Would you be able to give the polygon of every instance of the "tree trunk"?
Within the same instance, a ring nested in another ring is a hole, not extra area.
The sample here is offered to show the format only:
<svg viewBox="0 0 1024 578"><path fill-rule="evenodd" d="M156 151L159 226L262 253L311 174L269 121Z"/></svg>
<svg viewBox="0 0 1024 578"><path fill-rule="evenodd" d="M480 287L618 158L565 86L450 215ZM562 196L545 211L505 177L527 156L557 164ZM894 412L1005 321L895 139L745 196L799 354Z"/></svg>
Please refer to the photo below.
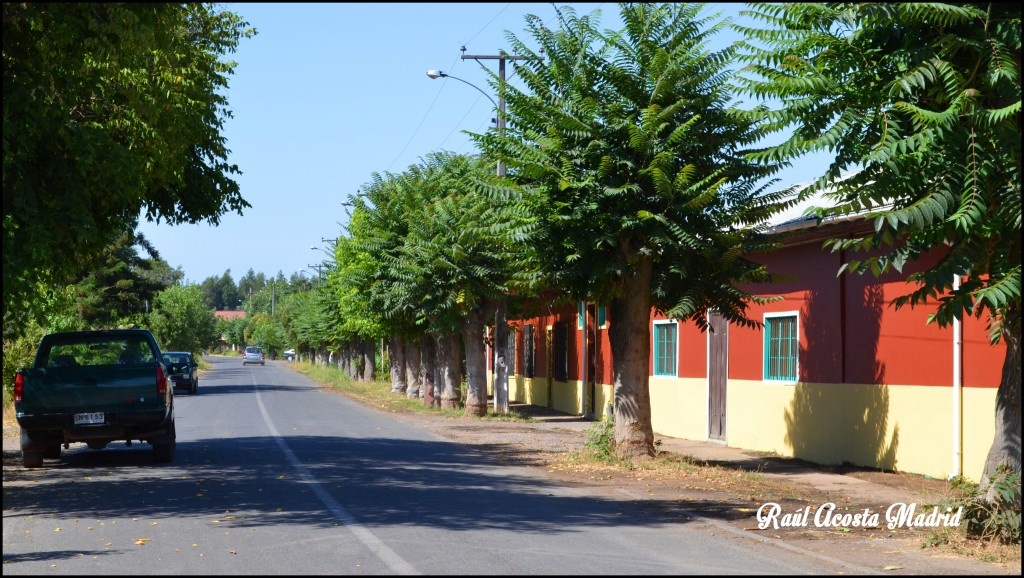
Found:
<svg viewBox="0 0 1024 578"><path fill-rule="evenodd" d="M986 492L985 499L991 502L996 500L995 488L992 482L994 477L999 475L999 466L1006 465L1009 471L1019 475L1021 470L1021 331L1019 310L1013 309L1004 314L1001 335L1006 347L1001 379L996 398L995 425L995 436L985 463L979 488Z"/></svg>
<svg viewBox="0 0 1024 578"><path fill-rule="evenodd" d="M405 345L406 377L407 383L407 397L410 399L418 399L420 395L421 382L420 377L421 366L420 351L420 343L421 339L414 340L406 340Z"/></svg>
<svg viewBox="0 0 1024 578"><path fill-rule="evenodd" d="M374 381L376 378L376 364L375 360L376 350L374 340L364 339L361 344L362 370L360 374L360 381Z"/></svg>
<svg viewBox="0 0 1024 578"><path fill-rule="evenodd" d="M465 410L465 415L480 417L486 415L487 403L486 350L484 344L484 313L479 309L471 310L463 321L461 328L466 357L467 387L467 396Z"/></svg>
<svg viewBox="0 0 1024 578"><path fill-rule="evenodd" d="M495 308L494 359L494 383L492 388L495 412L504 413L509 413L508 386L508 360L506 359L508 351L508 340L509 336L507 314L507 296L503 296L497 303Z"/></svg>
<svg viewBox="0 0 1024 578"><path fill-rule="evenodd" d="M391 359L391 369L392 393L399 394L404 394L407 388L403 339L397 335L392 337L389 346L389 351Z"/></svg>
<svg viewBox="0 0 1024 578"><path fill-rule="evenodd" d="M458 409L461 405L461 383L462 379L460 350L458 333L447 334L436 338L436 360L440 377L438 381L441 387L440 396L440 408L445 409Z"/></svg>
<svg viewBox="0 0 1024 578"><path fill-rule="evenodd" d="M616 450L617 455L622 458L653 457L655 453L649 388L651 287L653 264L649 257L640 257L633 276L625 279L622 296L612 300L610 307L612 315L609 334L614 362L613 368L614 386L614 423Z"/></svg>
<svg viewBox="0 0 1024 578"><path fill-rule="evenodd" d="M435 352L435 341L432 335L428 334L421 338L420 343L421 348L420 361L421 393L424 406L431 407L435 405L437 396L436 393L435 375L436 371Z"/></svg>

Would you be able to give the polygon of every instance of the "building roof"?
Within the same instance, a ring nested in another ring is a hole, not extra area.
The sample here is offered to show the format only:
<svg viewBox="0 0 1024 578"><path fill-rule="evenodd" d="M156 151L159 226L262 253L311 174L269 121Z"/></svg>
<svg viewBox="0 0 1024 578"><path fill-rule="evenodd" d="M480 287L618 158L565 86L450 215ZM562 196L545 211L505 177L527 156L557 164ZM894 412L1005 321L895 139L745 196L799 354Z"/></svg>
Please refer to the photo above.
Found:
<svg viewBox="0 0 1024 578"><path fill-rule="evenodd" d="M215 310L214 313L215 317L224 319L228 320L237 318L241 318L245 317L246 313L245 311L237 310Z"/></svg>

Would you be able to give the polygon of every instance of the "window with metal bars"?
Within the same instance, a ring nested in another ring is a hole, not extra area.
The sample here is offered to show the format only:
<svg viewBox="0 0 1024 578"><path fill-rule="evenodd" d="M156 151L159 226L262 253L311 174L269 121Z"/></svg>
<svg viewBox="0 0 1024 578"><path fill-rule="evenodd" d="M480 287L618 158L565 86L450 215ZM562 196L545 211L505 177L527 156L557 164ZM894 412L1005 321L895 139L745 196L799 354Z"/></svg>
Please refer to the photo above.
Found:
<svg viewBox="0 0 1024 578"><path fill-rule="evenodd" d="M523 329L523 337L524 341L523 352L523 373L524 377L533 378L535 367L534 326L531 324L526 324Z"/></svg>
<svg viewBox="0 0 1024 578"><path fill-rule="evenodd" d="M678 326L675 321L669 322L655 322L654 327L654 376L677 376Z"/></svg>
<svg viewBox="0 0 1024 578"><path fill-rule="evenodd" d="M508 339L506 357L506 362L508 366L508 376L517 375L516 343L516 330L509 326L508 333Z"/></svg>
<svg viewBox="0 0 1024 578"><path fill-rule="evenodd" d="M764 380L796 382L798 378L799 329L798 324L798 313L788 313L766 314L764 326Z"/></svg>

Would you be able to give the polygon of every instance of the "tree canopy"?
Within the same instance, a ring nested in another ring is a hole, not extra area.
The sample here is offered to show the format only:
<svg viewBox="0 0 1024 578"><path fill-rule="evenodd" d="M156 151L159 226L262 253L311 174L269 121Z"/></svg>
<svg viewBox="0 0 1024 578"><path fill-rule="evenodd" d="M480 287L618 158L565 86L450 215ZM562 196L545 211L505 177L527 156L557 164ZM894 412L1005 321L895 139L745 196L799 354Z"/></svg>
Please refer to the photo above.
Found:
<svg viewBox="0 0 1024 578"><path fill-rule="evenodd" d="M32 288L39 281L63 283L83 266L95 264L104 247L126 232L140 217L174 224L207 221L217 225L222 214L248 207L233 177L240 169L227 161L229 152L221 132L225 119L231 116L226 97L227 80L236 65L220 58L234 51L240 40L256 34L238 15L208 3L3 3L3 206L3 303L5 335L17 330L31 312Z"/></svg>
<svg viewBox="0 0 1024 578"><path fill-rule="evenodd" d="M522 189L520 199L537 217L537 230L531 237L550 283L572 297L609 303L613 320L610 331L614 358L616 444L621 455L654 455L648 386L649 318L651 307L706 328L706 310L714 307L733 323L756 324L745 316L748 303L760 299L736 287L742 282L766 280L765 270L744 255L765 247L761 229L771 213L784 207L785 193L769 193L767 187L780 164L751 162L747 157L761 139L760 111L741 111L730 106L731 95L726 89L733 48L711 51L709 41L725 25L717 16L701 17L702 6L681 4L621 4L622 31L599 31L599 12L579 18L571 8L560 8L558 28L552 31L537 17L527 17L527 33L544 54L509 34L513 51L526 57L516 68L524 89L493 79L509 110L508 131L475 137L484 152L505 161Z"/></svg>
<svg viewBox="0 0 1024 578"><path fill-rule="evenodd" d="M1007 350L997 401L997 434L981 481L985 485L1001 463L1020 473L1021 392L1020 367L1021 232L1021 11L1020 4L796 3L756 5L749 15L767 26L739 28L747 38L742 88L749 94L774 99L781 104L770 116L771 128L792 135L759 157L774 162L789 161L811 151L828 150L835 159L803 194L823 193L827 204L815 210L821 218L859 214L874 223L874 232L862 237L831 239L827 245L857 254L841 270L858 273L900 270L907 262L939 251L938 264L908 276L915 289L893 300L894 307L935 304L928 321L944 326L966 315L988 316L992 342L1005 341Z"/></svg>

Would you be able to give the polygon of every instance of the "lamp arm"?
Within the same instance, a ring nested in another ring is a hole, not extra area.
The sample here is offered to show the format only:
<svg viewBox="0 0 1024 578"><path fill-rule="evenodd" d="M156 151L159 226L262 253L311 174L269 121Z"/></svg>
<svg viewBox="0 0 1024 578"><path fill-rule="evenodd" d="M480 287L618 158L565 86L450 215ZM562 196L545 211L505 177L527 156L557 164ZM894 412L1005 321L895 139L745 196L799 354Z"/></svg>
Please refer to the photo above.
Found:
<svg viewBox="0 0 1024 578"><path fill-rule="evenodd" d="M490 100L496 109L499 108L497 103L491 96L481 89L475 85L469 82L462 79L446 73L444 73L442 77L447 78L451 78L457 80L466 84L474 88L480 92Z"/></svg>

